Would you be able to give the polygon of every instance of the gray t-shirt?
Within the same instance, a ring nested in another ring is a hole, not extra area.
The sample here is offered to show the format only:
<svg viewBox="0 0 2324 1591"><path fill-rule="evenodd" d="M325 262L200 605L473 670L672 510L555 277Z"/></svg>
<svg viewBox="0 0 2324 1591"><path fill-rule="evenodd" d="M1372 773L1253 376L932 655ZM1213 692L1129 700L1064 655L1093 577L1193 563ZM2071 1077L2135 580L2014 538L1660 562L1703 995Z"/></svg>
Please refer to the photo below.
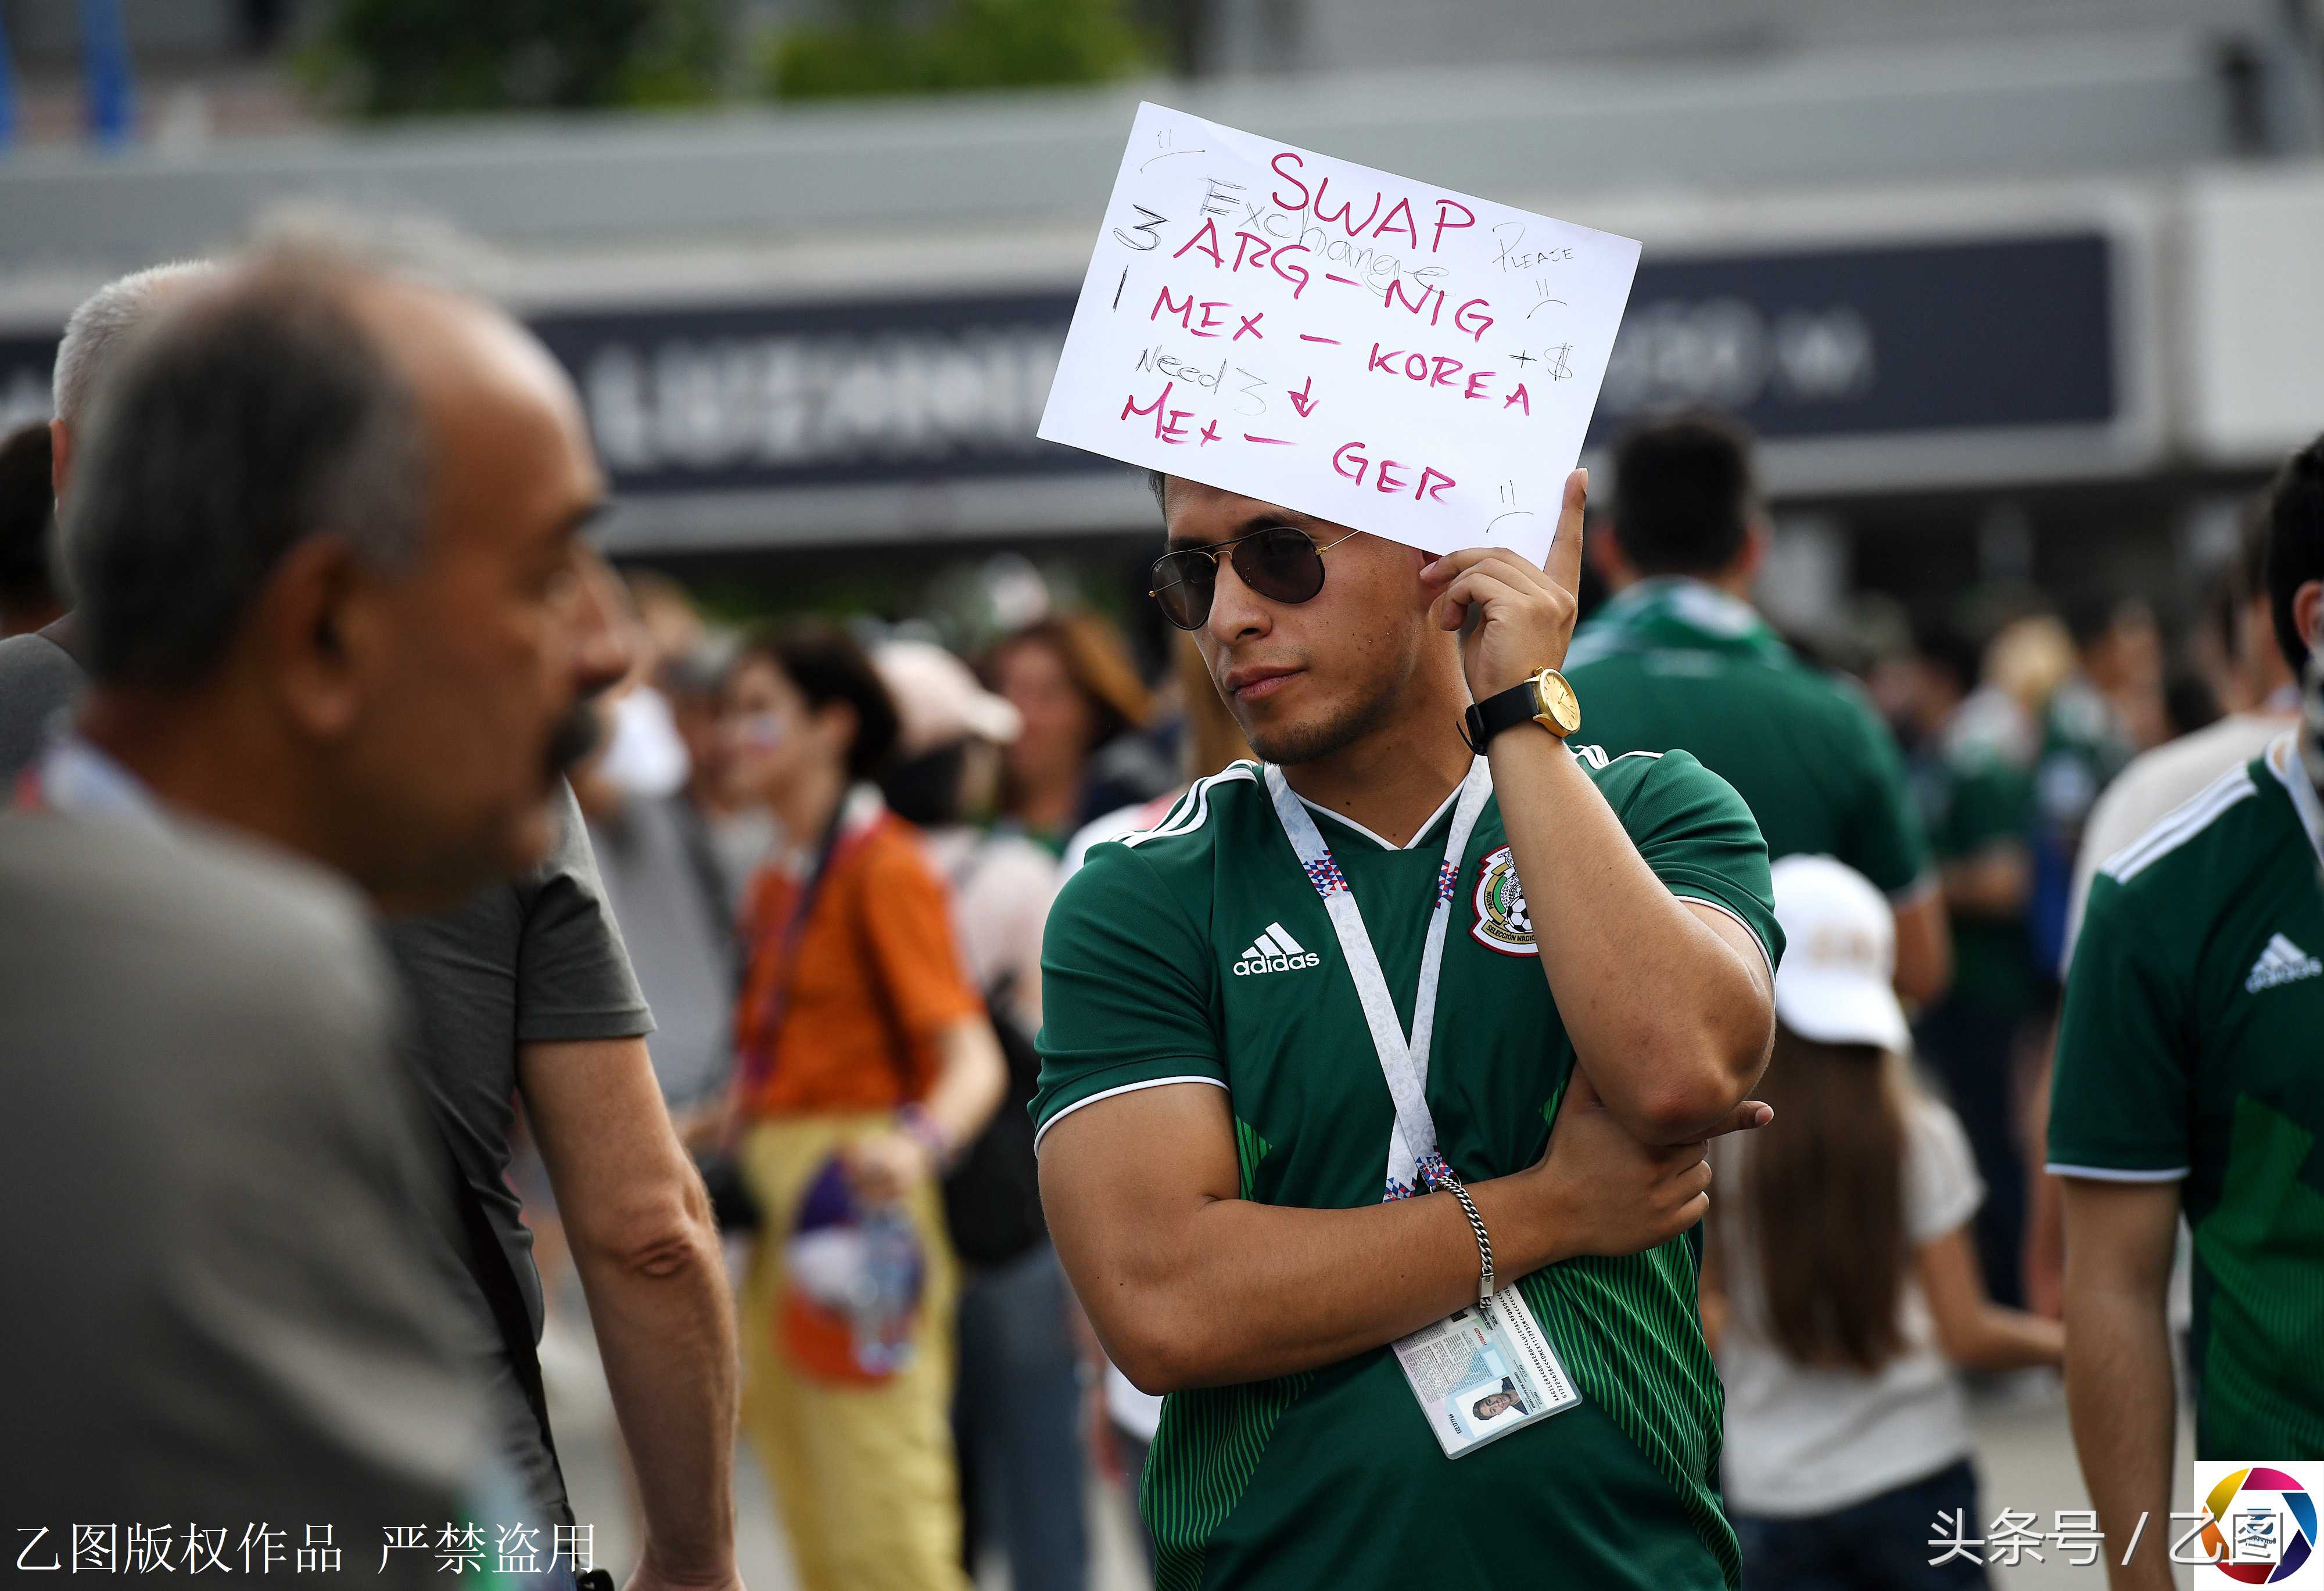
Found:
<svg viewBox="0 0 2324 1591"><path fill-rule="evenodd" d="M612 908L624 933L638 978L657 1016L653 1062L665 1100L675 1109L702 1104L724 1087L732 1071L735 1002L740 982L739 950L731 889L706 827L680 795L665 797L632 796L616 813L589 820L589 835Z"/></svg>
<svg viewBox="0 0 2324 1591"><path fill-rule="evenodd" d="M582 819L568 786L559 786L556 839L549 858L521 879L490 887L453 912L391 923L385 935L402 976L410 1013L410 1061L427 1086L437 1119L501 1240L538 1337L543 1315L540 1284L520 1200L508 1181L520 1044L630 1037L650 1032L654 1025L609 908ZM544 1508L562 1504L553 1468L493 1321L490 1305L466 1269L466 1242L456 1226L442 1232L438 1255L485 1329L506 1450Z"/></svg>
<svg viewBox="0 0 2324 1591"><path fill-rule="evenodd" d="M0 1468L13 1526L51 1532L25 1561L70 1560L71 1525L102 1521L171 1528L180 1555L188 1525L226 1530L225 1561L236 1568L246 1527L283 1530L295 1554L309 1526L329 1526L348 1567L375 1568L383 1522L441 1524L475 1510L487 1449L475 1366L456 1350L456 1308L412 1213L445 1202L434 1145L391 1044L392 980L361 902L340 882L284 855L189 823L168 829L37 813L0 815L0 1394L9 1434ZM407 1553L387 1571L401 1585L434 1584L434 1560Z"/></svg>
<svg viewBox="0 0 2324 1591"><path fill-rule="evenodd" d="M0 806L4 806L21 773L38 757L56 720L69 708L86 678L81 667L58 641L54 625L48 630L0 639Z"/></svg>

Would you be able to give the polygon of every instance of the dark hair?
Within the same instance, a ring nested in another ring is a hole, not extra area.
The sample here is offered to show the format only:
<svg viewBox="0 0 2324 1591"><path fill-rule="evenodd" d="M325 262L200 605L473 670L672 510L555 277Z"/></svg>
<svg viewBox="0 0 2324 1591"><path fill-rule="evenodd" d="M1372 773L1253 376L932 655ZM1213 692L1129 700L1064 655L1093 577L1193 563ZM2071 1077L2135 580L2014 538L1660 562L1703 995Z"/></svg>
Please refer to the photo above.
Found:
<svg viewBox="0 0 2324 1591"><path fill-rule="evenodd" d="M1802 1366L1877 1371L1902 1349L1899 1298L1911 1257L1903 1207L1904 1114L1883 1052L1871 1045L1823 1044L1803 1037L1778 1022L1769 1066L1755 1093L1775 1108L1775 1126L1751 1137L1739 1194L1750 1214L1773 1338L1786 1356Z"/></svg>
<svg viewBox="0 0 2324 1591"><path fill-rule="evenodd" d="M202 682L222 663L239 625L290 547L312 535L337 534L376 567L406 564L424 539L428 451L418 405L372 337L345 308L352 272L280 262L254 267L239 280L156 323L98 392L80 446L64 526L64 546L92 674L101 681L181 689Z"/></svg>
<svg viewBox="0 0 2324 1591"><path fill-rule="evenodd" d="M2131 610L2129 601L2106 584L2092 584L2073 592L2060 606L2060 614L2078 653L2086 653L2107 637Z"/></svg>
<svg viewBox="0 0 2324 1591"><path fill-rule="evenodd" d="M2293 618L2293 602L2299 588L2309 581L2324 579L2324 437L2319 437L2292 456L2281 469L2268 491L2266 514L2269 529L2265 566L2265 581L2276 640L2295 677L2304 673L2310 651Z"/></svg>
<svg viewBox="0 0 2324 1591"><path fill-rule="evenodd" d="M1749 433L1727 418L1705 410L1642 423L1620 437L1615 451L1614 522L1622 556L1642 575L1711 575L1725 568L1742 550L1757 510Z"/></svg>
<svg viewBox="0 0 2324 1591"><path fill-rule="evenodd" d="M964 777L971 740L963 738L891 763L878 776L881 793L890 811L908 822L924 828L945 828L963 822Z"/></svg>
<svg viewBox="0 0 2324 1591"><path fill-rule="evenodd" d="M1913 644L1915 651L1929 665L1947 674L1954 682L1963 696L1976 689L1982 668L1981 648L1962 627L1945 619L1933 619L1914 625Z"/></svg>
<svg viewBox="0 0 2324 1591"><path fill-rule="evenodd" d="M0 612L59 607L51 559L51 535L54 516L51 434L45 422L32 422L0 439Z"/></svg>
<svg viewBox="0 0 2324 1591"><path fill-rule="evenodd" d="M735 667L754 658L770 663L794 684L814 710L839 703L852 709L857 724L847 752L846 769L851 781L873 777L886 766L896 747L901 727L892 698L864 648L843 627L818 620L756 628L744 639L735 656Z"/></svg>

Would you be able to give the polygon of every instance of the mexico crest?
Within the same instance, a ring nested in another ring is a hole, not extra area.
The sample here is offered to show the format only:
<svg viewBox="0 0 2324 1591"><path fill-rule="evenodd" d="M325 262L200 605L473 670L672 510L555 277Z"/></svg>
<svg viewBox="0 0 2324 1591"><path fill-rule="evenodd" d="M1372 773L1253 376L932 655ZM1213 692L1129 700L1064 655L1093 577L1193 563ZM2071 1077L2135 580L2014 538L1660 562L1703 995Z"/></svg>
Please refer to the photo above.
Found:
<svg viewBox="0 0 2324 1591"><path fill-rule="evenodd" d="M1539 952L1510 848L1505 845L1489 854L1483 860L1482 874L1474 894L1475 918L1471 932L1479 943L1498 952L1513 956L1536 956Z"/></svg>

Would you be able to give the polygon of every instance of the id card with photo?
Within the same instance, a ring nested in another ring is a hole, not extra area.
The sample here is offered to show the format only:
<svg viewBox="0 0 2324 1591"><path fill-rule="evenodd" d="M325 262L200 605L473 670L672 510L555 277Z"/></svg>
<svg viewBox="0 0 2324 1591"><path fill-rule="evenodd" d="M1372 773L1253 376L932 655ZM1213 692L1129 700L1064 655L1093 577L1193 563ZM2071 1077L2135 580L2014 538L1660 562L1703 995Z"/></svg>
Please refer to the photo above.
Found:
<svg viewBox="0 0 2324 1591"><path fill-rule="evenodd" d="M1413 1333L1391 1345L1405 1375L1445 1456L1455 1459L1510 1432L1567 1411L1581 1401L1547 1338L1520 1294L1513 1288Z"/></svg>

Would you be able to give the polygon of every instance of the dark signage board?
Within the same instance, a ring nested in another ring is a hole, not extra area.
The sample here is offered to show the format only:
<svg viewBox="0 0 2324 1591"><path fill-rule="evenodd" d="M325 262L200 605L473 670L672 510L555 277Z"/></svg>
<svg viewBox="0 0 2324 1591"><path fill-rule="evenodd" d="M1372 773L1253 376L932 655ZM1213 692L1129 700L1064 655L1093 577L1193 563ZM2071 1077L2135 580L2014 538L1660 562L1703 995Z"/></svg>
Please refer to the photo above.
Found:
<svg viewBox="0 0 2324 1591"><path fill-rule="evenodd" d="M626 494L918 482L1080 470L1100 462L1034 435L1073 310L1072 294L1048 294L549 315L530 323L580 385L606 465Z"/></svg>
<svg viewBox="0 0 2324 1591"><path fill-rule="evenodd" d="M1697 403L1732 410L1766 439L1831 439L2113 423L2119 415L2111 241L2097 233L2052 237L1856 248L1644 262L1601 392L1591 440L1600 443L1633 414Z"/></svg>
<svg viewBox="0 0 2324 1591"><path fill-rule="evenodd" d="M2104 428L2123 418L2112 242L2097 230L2057 235L1654 259L1642 264L1591 433L1597 445L1638 413L1699 403L1734 411L1770 442L1909 441L2067 428ZM1116 463L1038 440L1034 432L1074 304L1070 291L825 302L564 310L535 316L530 324L577 382L605 464L632 501L810 488L889 487L1120 471ZM54 334L0 336L0 418L43 416Z"/></svg>

